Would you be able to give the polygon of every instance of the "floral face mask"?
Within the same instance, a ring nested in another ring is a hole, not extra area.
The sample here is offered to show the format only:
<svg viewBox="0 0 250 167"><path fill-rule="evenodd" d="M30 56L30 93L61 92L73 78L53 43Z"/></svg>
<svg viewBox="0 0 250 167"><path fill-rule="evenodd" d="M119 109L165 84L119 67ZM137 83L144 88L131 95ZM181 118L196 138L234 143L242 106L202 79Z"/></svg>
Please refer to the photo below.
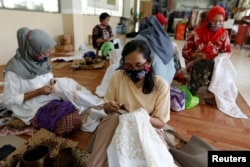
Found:
<svg viewBox="0 0 250 167"><path fill-rule="evenodd" d="M213 31L216 31L220 28L224 27L224 24L223 23L219 23L215 24L208 23L207 27Z"/></svg>
<svg viewBox="0 0 250 167"><path fill-rule="evenodd" d="M135 83L136 83L143 79L143 77L144 79L146 75L150 69L150 68L149 66L145 66L143 69L133 70L126 70L124 69L125 72L128 77Z"/></svg>

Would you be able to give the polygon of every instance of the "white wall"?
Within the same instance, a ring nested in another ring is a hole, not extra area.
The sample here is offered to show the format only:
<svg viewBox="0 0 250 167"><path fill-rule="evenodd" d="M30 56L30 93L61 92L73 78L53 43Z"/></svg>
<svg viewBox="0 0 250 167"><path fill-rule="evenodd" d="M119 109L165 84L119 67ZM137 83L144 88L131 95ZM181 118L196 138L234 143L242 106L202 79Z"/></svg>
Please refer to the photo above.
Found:
<svg viewBox="0 0 250 167"><path fill-rule="evenodd" d="M82 12L82 4L81 0L60 0L61 13L65 13L69 14L76 13L81 14Z"/></svg>
<svg viewBox="0 0 250 167"><path fill-rule="evenodd" d="M15 53L17 47L17 43L16 32L19 28L23 27L27 27L33 29L37 28L42 29L43 29L49 33L55 40L57 40L59 35L63 34L63 32L62 19L61 14L57 14L34 12L25 11L9 10L0 9L1 30L0 33L0 65L6 64L6 63Z"/></svg>
<svg viewBox="0 0 250 167"><path fill-rule="evenodd" d="M127 18L130 18L130 10L134 5L134 0L124 0L123 7L123 16Z"/></svg>
<svg viewBox="0 0 250 167"><path fill-rule="evenodd" d="M75 44L75 49L79 48L80 44L88 44L88 35L92 33L93 26L99 23L99 16L95 16L75 14L66 14L52 13L32 12L28 11L8 10L0 9L1 30L0 33L0 65L6 64L9 59L14 56L17 46L16 31L20 28L25 26L33 29L37 28L42 29L49 33L53 39L57 42L59 42L61 35L69 33L73 36L74 40L72 40ZM110 24L115 34L115 26L119 23L120 19L119 17L111 17Z"/></svg>

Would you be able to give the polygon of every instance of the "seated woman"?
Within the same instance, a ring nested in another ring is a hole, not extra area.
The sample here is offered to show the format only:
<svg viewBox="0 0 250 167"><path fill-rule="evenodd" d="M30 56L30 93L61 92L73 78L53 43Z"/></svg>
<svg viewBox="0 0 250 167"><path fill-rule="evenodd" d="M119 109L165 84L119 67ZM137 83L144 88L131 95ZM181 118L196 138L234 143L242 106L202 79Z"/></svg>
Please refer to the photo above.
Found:
<svg viewBox="0 0 250 167"><path fill-rule="evenodd" d="M112 29L109 24L110 19L110 15L107 13L102 13L99 17L100 24L96 25L93 29L92 34L92 43L94 48L97 49L96 56L98 56L98 51L101 50L106 54L102 56L105 56L106 57L108 53L107 51L114 48L114 46L112 42L110 41L114 38L113 37Z"/></svg>
<svg viewBox="0 0 250 167"><path fill-rule="evenodd" d="M192 31L188 38L186 43L183 48L182 52L183 58L184 56L187 72L191 75L190 80L188 84L188 88L189 88L192 94L196 94L199 89L203 86L207 88L210 82L213 73L214 63L214 58L221 53L228 53L228 56L231 56L231 48L229 36L227 30L223 29L223 24L225 16L225 12L224 9L218 6L215 6L208 11L207 16L205 20L199 27ZM199 95L200 99L205 100L208 102L213 101L214 97L212 93L207 90L206 89L204 95Z"/></svg>
<svg viewBox="0 0 250 167"><path fill-rule="evenodd" d="M50 54L56 44L45 31L38 29L31 30L31 29L25 27L19 29L17 32L18 48L15 55L8 62L4 70L4 80L3 101L6 107L13 112L13 116L16 117L23 126L29 125L33 122L39 127L54 131L59 135L63 135L75 128L80 128L81 124L81 120L77 111L82 110L87 107L102 103L102 100L90 94L86 89L70 78L58 78L54 79L51 70L51 65L49 59ZM65 121L68 126L64 126Z"/></svg>
<svg viewBox="0 0 250 167"><path fill-rule="evenodd" d="M164 78L170 85L172 81L176 71L178 71L181 67L179 59L179 50L176 43L170 40L168 36L164 31L162 26L163 26L167 23L166 19L164 15L160 13L156 14L156 15L149 18L145 18L141 24L139 35L134 38L136 39L145 41L149 45L151 52L152 65L154 68L156 74ZM107 89L109 81L113 72L117 69L122 68L122 61L120 61L120 68L118 63L112 64L106 71L101 84L97 88L95 93L100 97L103 97ZM120 57L120 53L121 49L119 50L116 49L109 53L116 55L117 58ZM150 41L154 40L155 42ZM165 63L166 60L166 65Z"/></svg>
<svg viewBox="0 0 250 167"><path fill-rule="evenodd" d="M152 65L154 68L156 74L162 77L167 81L169 85L171 84L173 79L176 72L174 58L174 49L171 40L163 28L164 24L166 24L166 19L164 22L163 18L166 18L161 14L157 14L157 15L146 18L144 18L140 24L139 34L135 37L135 39L142 40L146 41L150 48L151 52Z"/></svg>
<svg viewBox="0 0 250 167"><path fill-rule="evenodd" d="M107 149L110 144L115 132L118 133L117 127L119 123L119 115L123 109L131 115L136 109L142 108L147 111L147 114L149 118L146 122L156 129L161 137L161 139L163 134L161 130L170 118L170 87L166 81L161 77L154 74L154 70L152 64L152 60L150 56L150 50L146 42L141 40L132 40L126 44L122 52L122 69L114 72L110 81L109 86L104 97L104 109L108 116L106 116L98 126L95 134L93 148L88 164L89 167L109 166L108 159L112 161L112 157L107 157ZM163 150L167 149L164 144Z"/></svg>
<svg viewBox="0 0 250 167"><path fill-rule="evenodd" d="M215 6L208 11L207 16L200 26L193 31L188 38L186 43L183 48L182 52L183 58L184 56L187 71L190 75L190 79L187 86L190 90L192 94L197 94L203 103L217 104L218 109L223 112L233 117L242 118L248 118L240 110L235 101L238 93L237 88L233 80L236 75L236 72L230 60L231 54L231 48L229 36L227 30L223 28L223 24L225 17L225 12L223 8L218 6Z"/></svg>

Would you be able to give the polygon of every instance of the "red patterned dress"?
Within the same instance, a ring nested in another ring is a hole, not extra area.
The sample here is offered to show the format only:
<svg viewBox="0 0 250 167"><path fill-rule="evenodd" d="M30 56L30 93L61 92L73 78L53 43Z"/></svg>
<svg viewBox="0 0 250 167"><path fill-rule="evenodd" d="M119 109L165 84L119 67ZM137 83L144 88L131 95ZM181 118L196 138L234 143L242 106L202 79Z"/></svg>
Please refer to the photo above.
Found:
<svg viewBox="0 0 250 167"><path fill-rule="evenodd" d="M185 60L186 67L189 74L190 72L190 78L189 82L187 86L192 93L196 94L199 88L203 86L208 86L210 82L213 73L214 65L214 58L220 54L225 52L230 53L229 56L231 56L231 50L230 39L227 30L222 27L222 22L221 17L222 15L224 20L225 16L225 12L224 9L218 6L215 6L208 11L206 19L202 22L200 26L193 31L189 36L185 45L182 51L182 54Z"/></svg>
<svg viewBox="0 0 250 167"><path fill-rule="evenodd" d="M202 52L207 54L206 57L207 60L211 60L215 58L219 53L226 52L231 53L231 48L229 36L227 31L226 30L221 34L220 38L213 42L209 42L203 41L201 39L196 31L193 31L189 36L186 43L183 48L182 52L182 56L184 57L187 70L188 73L191 73L193 64L197 61L191 60L191 55L196 52ZM204 50L208 47L210 47L209 52L206 53Z"/></svg>

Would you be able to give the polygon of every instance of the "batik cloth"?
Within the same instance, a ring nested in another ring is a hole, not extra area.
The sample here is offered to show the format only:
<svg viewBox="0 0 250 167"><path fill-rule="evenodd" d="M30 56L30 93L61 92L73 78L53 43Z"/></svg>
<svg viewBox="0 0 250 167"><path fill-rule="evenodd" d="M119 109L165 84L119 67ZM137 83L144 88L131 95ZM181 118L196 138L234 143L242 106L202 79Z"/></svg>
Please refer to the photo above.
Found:
<svg viewBox="0 0 250 167"><path fill-rule="evenodd" d="M217 106L219 110L228 115L232 117L248 119L248 118L240 109L237 105L236 103L236 99L238 94L238 90L234 81L237 75L237 73L230 59L229 58L227 53L223 53L216 57L214 61L215 61L213 73L211 80L211 82L208 88L212 93L214 93Z"/></svg>
<svg viewBox="0 0 250 167"><path fill-rule="evenodd" d="M137 166L146 167L176 167L172 156L168 150L166 146L160 138L155 130L150 123L150 118L147 111L141 108L128 114L124 114L119 117L119 123L115 131L115 133L109 146L107 150L109 167L139 167Z"/></svg>
<svg viewBox="0 0 250 167"><path fill-rule="evenodd" d="M190 91L193 95L195 95L198 89L203 86L208 86L211 80L212 75L214 66L214 61L212 60L204 60L206 59L196 62L193 66L193 68L190 77L190 79L187 86Z"/></svg>

